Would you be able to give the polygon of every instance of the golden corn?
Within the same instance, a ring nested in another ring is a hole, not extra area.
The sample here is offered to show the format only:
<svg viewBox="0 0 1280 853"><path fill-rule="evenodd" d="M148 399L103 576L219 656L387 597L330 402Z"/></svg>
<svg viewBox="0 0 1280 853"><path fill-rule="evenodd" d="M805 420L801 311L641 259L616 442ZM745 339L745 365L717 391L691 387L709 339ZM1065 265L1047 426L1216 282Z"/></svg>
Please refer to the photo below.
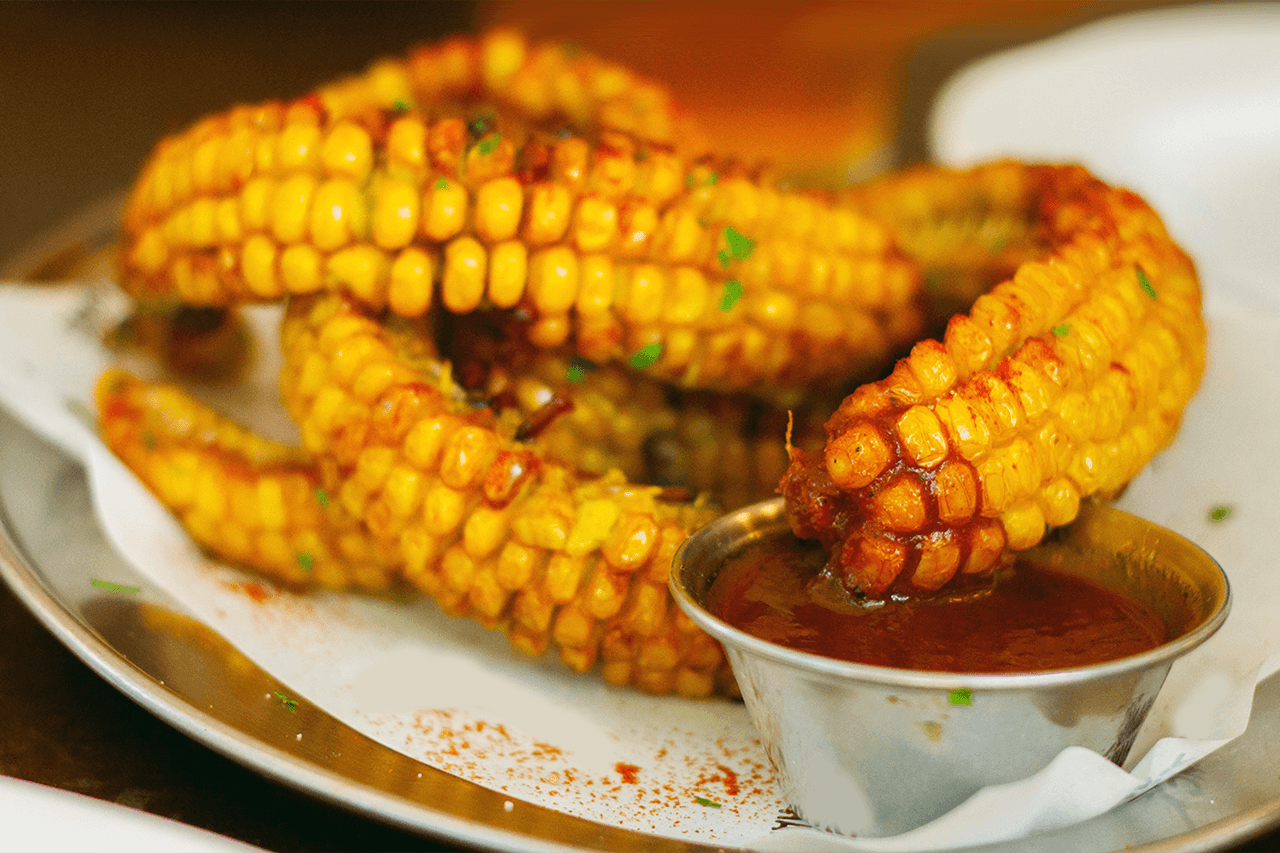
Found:
<svg viewBox="0 0 1280 853"><path fill-rule="evenodd" d="M1171 437L1204 368L1204 332L1195 270L1148 207L1130 193L1107 187L1077 168L1036 168L999 164L963 174L930 170L888 180L894 191L866 190L879 205L898 204L897 216L920 223L910 236L920 251L954 262L966 254L931 234L956 213L957 198L981 211L994 207L1007 217L1021 210L1018 235L1041 234L1018 252L1038 255L977 301L968 316L953 317L943 341L923 341L885 378L848 397L827 423L828 442L821 454L796 449L783 484L798 534L823 539L833 550L832 565L850 588L878 597L891 589L938 588L956 572L978 573L990 570L1004 549L1019 550L1039 543L1048 527L1073 521L1082 497L1115 495ZM975 253L985 265L990 253Z"/></svg>

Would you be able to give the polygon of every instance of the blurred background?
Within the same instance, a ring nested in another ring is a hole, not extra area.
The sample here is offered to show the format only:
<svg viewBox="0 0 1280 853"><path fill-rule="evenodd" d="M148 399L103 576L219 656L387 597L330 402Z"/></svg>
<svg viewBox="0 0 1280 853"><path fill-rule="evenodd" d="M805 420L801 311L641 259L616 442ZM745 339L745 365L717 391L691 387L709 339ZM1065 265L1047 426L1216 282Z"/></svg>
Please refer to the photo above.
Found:
<svg viewBox="0 0 1280 853"><path fill-rule="evenodd" d="M723 151L773 159L794 175L810 182L844 182L928 157L924 130L928 104L945 78L979 56L1050 36L1094 19L1172 3L1127 0L955 0L951 2L635 2L388 2L349 3L268 2L96 3L0 2L0 268L70 217L123 190L159 136L233 103L299 95L316 84L423 41L498 25L520 26L532 37L567 40L665 82ZM333 808L257 776L181 735L128 701L57 643L5 588L0 592L0 774L36 781L165 815L271 849L440 849L427 840Z"/></svg>

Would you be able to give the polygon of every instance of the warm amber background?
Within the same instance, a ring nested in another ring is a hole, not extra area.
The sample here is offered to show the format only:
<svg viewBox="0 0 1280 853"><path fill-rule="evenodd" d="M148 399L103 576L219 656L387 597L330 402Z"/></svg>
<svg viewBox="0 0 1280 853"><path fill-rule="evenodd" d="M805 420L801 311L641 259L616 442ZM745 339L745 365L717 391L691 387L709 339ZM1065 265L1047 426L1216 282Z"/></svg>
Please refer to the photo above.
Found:
<svg viewBox="0 0 1280 853"><path fill-rule="evenodd" d="M232 102L295 94L330 76L359 69L375 56L484 22L519 23L536 36L557 36L617 58L665 79L721 144L748 156L773 156L812 176L838 176L890 157L901 163L925 156L922 131L925 105L946 75L982 53L1052 34L1074 23L1152 3L1085 0L801 3L645 3L626 1L586 3L81 3L0 3L0 259L83 206L126 185L157 135ZM0 587L0 773L50 784L168 816L277 850L387 850L442 849L428 841L343 812L261 778L195 743L138 708L70 654L6 590ZM1280 835L1239 849L1280 850Z"/></svg>

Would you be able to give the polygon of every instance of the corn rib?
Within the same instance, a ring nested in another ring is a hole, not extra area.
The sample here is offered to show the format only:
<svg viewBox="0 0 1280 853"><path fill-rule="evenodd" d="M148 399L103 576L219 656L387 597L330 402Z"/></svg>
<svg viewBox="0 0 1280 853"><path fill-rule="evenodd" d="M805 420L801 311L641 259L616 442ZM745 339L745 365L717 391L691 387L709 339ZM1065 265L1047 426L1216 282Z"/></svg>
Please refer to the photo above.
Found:
<svg viewBox="0 0 1280 853"><path fill-rule="evenodd" d="M1082 499L1115 495L1171 438L1204 369L1204 336L1198 281L1191 261L1173 242L1152 210L1133 194L1108 187L1078 168L995 165L965 174L931 169L894 177L868 194L899 201L898 215L929 219L934 198L942 206L962 193L986 206L1018 206L1036 258L975 302L969 314L952 317L942 340L922 341L881 381L863 386L843 402L826 424L827 442L820 454L795 450L782 486L796 534L822 540L830 552L830 567L848 587L868 596L939 588L957 575L988 573L1005 550L1021 550L1041 542L1046 529L1072 522ZM1001 188L994 200L974 190Z"/></svg>

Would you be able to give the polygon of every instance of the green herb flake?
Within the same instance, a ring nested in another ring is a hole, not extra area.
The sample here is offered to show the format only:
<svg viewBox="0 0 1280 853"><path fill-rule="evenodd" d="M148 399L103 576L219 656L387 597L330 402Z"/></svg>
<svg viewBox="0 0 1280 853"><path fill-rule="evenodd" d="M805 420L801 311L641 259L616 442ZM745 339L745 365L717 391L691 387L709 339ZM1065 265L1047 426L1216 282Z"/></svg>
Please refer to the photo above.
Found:
<svg viewBox="0 0 1280 853"><path fill-rule="evenodd" d="M742 284L736 280L730 280L725 283L724 292L720 304L721 311L729 312L741 298L744 291Z"/></svg>
<svg viewBox="0 0 1280 853"><path fill-rule="evenodd" d="M1052 330L1053 334L1059 337L1067 337L1070 333L1070 326L1065 323L1055 326Z"/></svg>
<svg viewBox="0 0 1280 853"><path fill-rule="evenodd" d="M728 268L730 264L730 257L728 252L724 250L720 250L717 254L718 260L723 268Z"/></svg>
<svg viewBox="0 0 1280 853"><path fill-rule="evenodd" d="M296 557L298 565L306 572L312 572L315 567L315 560L313 555L307 552L299 552Z"/></svg>
<svg viewBox="0 0 1280 853"><path fill-rule="evenodd" d="M647 345L633 355L629 360L630 366L641 369L649 367L657 362L662 352L662 344L658 342L654 342Z"/></svg>
<svg viewBox="0 0 1280 853"><path fill-rule="evenodd" d="M973 702L973 695L971 690L966 688L961 688L950 691L948 698L949 705L956 706L972 706Z"/></svg>
<svg viewBox="0 0 1280 853"><path fill-rule="evenodd" d="M393 110L398 115L402 115L407 112L408 112L411 107L410 102L406 99L399 98L393 102Z"/></svg>
<svg viewBox="0 0 1280 853"><path fill-rule="evenodd" d="M496 149L501 138L500 135L495 133L484 138L478 143L477 148L478 154L486 156L492 154Z"/></svg>
<svg viewBox="0 0 1280 853"><path fill-rule="evenodd" d="M712 171L709 176L706 183L709 185L716 185L718 182L718 173Z"/></svg>
<svg viewBox="0 0 1280 853"><path fill-rule="evenodd" d="M95 578L93 578L90 583L93 587L116 593L137 594L141 592L141 588L137 586L123 585Z"/></svg>
<svg viewBox="0 0 1280 853"><path fill-rule="evenodd" d="M736 260L744 260L750 256L756 244L754 240L752 240L731 227L726 227L724 234L732 258Z"/></svg>
<svg viewBox="0 0 1280 853"><path fill-rule="evenodd" d="M439 190L445 190L449 189L449 183L447 179L443 177L439 177L435 183L435 188Z"/></svg>
<svg viewBox="0 0 1280 853"><path fill-rule="evenodd" d="M695 796L694 799L699 805L706 807L717 808L722 808L721 804L712 800L699 796Z"/></svg>
<svg viewBox="0 0 1280 853"><path fill-rule="evenodd" d="M1136 269L1137 276L1142 289L1147 296L1154 300L1158 298L1156 290L1152 285L1144 270L1139 265Z"/></svg>
<svg viewBox="0 0 1280 853"><path fill-rule="evenodd" d="M314 495L317 502L321 507L326 507L329 505L330 499L326 491L322 488L317 487L314 491Z"/></svg>
<svg viewBox="0 0 1280 853"><path fill-rule="evenodd" d="M145 450L150 451L155 450L158 444L158 440L155 434L149 430L145 430L142 436L142 440Z"/></svg>
<svg viewBox="0 0 1280 853"><path fill-rule="evenodd" d="M1208 513L1208 520L1212 523L1219 523L1230 518L1234 511L1234 507L1228 504L1213 506Z"/></svg>
<svg viewBox="0 0 1280 853"><path fill-rule="evenodd" d="M278 698L283 706L291 713L297 713L298 705L296 701L288 697L280 691L274 691L274 695Z"/></svg>

